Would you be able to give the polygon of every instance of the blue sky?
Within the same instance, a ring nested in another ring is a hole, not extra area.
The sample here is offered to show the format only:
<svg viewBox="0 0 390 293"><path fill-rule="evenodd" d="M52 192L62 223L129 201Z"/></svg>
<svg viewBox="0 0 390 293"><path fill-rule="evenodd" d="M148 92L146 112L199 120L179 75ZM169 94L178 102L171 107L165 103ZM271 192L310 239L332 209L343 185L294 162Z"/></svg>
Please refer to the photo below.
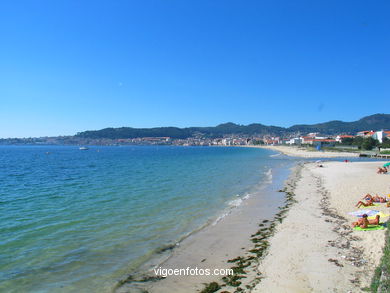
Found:
<svg viewBox="0 0 390 293"><path fill-rule="evenodd" d="M50 1L34 0L28 1L8 0L0 1L0 137L16 137L70 135L80 131L122 126L139 127L174 126L212 126L229 121L241 124L262 123L267 125L290 126L294 124L323 122L330 120L353 121L370 114L390 112L390 32L390 1L332 1L257 0L253 1L204 0L118 1Z"/></svg>

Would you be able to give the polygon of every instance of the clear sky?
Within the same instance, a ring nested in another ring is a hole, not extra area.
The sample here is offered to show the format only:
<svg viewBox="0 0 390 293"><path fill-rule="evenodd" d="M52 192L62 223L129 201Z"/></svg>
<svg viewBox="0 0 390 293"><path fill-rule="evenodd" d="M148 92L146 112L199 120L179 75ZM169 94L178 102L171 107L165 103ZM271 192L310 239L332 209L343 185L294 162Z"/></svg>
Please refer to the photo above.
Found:
<svg viewBox="0 0 390 293"><path fill-rule="evenodd" d="M0 7L0 137L20 137L62 135L72 135L79 131L100 129L105 127L212 126L229 121L241 124L262 123L267 125L290 126L294 124L323 122L331 120L353 121L370 114L390 113L390 2L386 0L315 0L298 1L290 0L221 1L209 0L122 0L91 1L81 0L34 0L28 1L2 0Z"/></svg>

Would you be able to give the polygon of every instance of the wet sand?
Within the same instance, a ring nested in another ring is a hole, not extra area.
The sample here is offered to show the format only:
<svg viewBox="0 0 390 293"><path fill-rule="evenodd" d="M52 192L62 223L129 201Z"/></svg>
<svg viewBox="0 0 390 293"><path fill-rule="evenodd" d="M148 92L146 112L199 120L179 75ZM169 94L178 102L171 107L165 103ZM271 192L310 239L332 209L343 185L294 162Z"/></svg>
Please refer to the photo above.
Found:
<svg viewBox="0 0 390 293"><path fill-rule="evenodd" d="M189 267L193 269L227 269L232 267L236 264L228 261L238 257L253 255L249 250L254 249L254 244L250 237L259 230L259 224L263 221L269 222L276 214L285 201L285 193L278 191L283 187L284 181L289 175L291 171L287 169L279 169L273 173L273 183L264 186L242 202L239 206L231 210L230 213L217 222L213 222L209 225L185 239L171 251L169 258L153 268L174 269L185 269ZM126 281L116 292L147 292L151 293L180 292L199 292L205 287L205 283L216 281L222 285L221 276L169 276L162 279L157 277L152 268L146 275L136 276ZM247 274L242 283L251 284L256 283L258 262L254 261L246 268Z"/></svg>

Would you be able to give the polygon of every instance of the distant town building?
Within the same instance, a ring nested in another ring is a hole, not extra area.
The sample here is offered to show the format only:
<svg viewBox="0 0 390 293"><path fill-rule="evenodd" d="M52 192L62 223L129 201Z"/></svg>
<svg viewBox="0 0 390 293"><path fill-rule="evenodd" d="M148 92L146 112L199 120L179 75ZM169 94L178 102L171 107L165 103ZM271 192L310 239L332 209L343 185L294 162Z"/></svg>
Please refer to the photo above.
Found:
<svg viewBox="0 0 390 293"><path fill-rule="evenodd" d="M382 131L376 131L372 136L372 138L376 139L381 143L382 143L384 138L386 137L390 137L390 131L386 131L380 130Z"/></svg>
<svg viewBox="0 0 390 293"><path fill-rule="evenodd" d="M337 143L338 142L341 143L343 139L348 138L354 138L354 136L352 135L337 135L335 139Z"/></svg>
<svg viewBox="0 0 390 293"><path fill-rule="evenodd" d="M357 133L357 136L364 137L371 137L375 132L371 130L369 131L361 131Z"/></svg>
<svg viewBox="0 0 390 293"><path fill-rule="evenodd" d="M293 137L295 138L291 138L285 142L287 143L285 144L294 145L298 145L302 143L302 138L298 137Z"/></svg>

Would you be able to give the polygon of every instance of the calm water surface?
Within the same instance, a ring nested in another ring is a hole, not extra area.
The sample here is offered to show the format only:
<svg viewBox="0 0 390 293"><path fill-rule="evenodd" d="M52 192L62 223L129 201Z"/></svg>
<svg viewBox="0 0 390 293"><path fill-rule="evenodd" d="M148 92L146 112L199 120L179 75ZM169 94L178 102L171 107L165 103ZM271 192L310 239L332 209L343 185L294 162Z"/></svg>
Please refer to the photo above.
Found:
<svg viewBox="0 0 390 293"><path fill-rule="evenodd" d="M141 265L152 258L161 247L174 243L190 232L215 219L225 210L234 205L263 182L270 182L270 169L287 167L287 159L272 157L273 152L261 149L209 147L92 147L86 151L80 151L78 147L40 146L2 146L0 153L0 292L23 292L27 291L54 292L109 291L118 279L134 271Z"/></svg>

